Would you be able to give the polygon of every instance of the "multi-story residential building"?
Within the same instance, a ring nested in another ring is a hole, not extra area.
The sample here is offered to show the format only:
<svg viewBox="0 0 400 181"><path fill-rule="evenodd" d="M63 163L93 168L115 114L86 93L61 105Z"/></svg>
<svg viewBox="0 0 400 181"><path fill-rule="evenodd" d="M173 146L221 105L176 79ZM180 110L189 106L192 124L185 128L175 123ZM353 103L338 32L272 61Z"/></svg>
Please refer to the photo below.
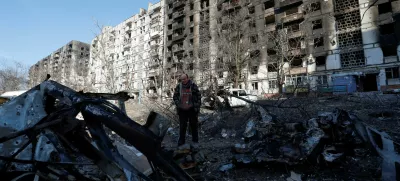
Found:
<svg viewBox="0 0 400 181"><path fill-rule="evenodd" d="M199 15L200 3L196 1L186 1L182 0L178 1L172 0L164 0L165 4L165 29L164 33L165 39L164 38L165 44L164 54L165 60L165 78L167 89L170 89L169 93L171 93L179 78L179 75L184 72L188 74L189 76L194 77L195 73L195 65L197 63L197 58L199 43Z"/></svg>
<svg viewBox="0 0 400 181"><path fill-rule="evenodd" d="M103 27L101 34L96 37L92 42L92 50L90 59L91 65L91 79L94 86L97 91L104 92L131 91L136 95L148 93L151 94L161 91L162 83L162 76L161 72L163 64L163 40L164 16L163 1L155 4L149 3L148 10L140 9L140 12L114 27Z"/></svg>
<svg viewBox="0 0 400 181"><path fill-rule="evenodd" d="M219 61L225 58L218 56L218 24L224 23L224 17L239 9L247 9L250 23L248 28L254 30L247 30L244 36L249 38L256 37L259 43L250 49L260 51L259 56L255 57L257 64L249 63L243 71L247 72L238 86L252 89L256 94L278 92L278 85L282 83L287 88L302 84L312 85L308 88L322 90L321 86L348 92L381 90L400 86L399 77L399 41L400 37L395 29L399 27L399 1L384 2L380 1L370 7L367 1L349 0L274 0L225 0L221 1L213 0L182 1L177 0L165 0L166 8L166 65L173 78L178 72L185 72L196 75L197 80L203 80L202 74L206 68L211 68L213 76L217 75L219 86L231 86L230 76L226 69L219 69ZM270 47L267 36L268 32L285 32L287 39L286 47L291 61L283 64L284 82L280 82L273 64L274 51Z"/></svg>
<svg viewBox="0 0 400 181"><path fill-rule="evenodd" d="M311 80L317 85L328 85L339 91L347 92L364 91L373 91L386 90L392 88L400 88L400 83L399 78L400 34L395 32L399 32L399 25L400 1L378 1L372 7L369 1L357 0L341 0L331 1L318 1L310 3L318 3L318 10L308 15L311 22L322 21L322 26L313 26L313 35L319 35L323 40L320 46L314 45L314 51L309 52L313 59L308 67L308 72L313 75Z"/></svg>
<svg viewBox="0 0 400 181"><path fill-rule="evenodd" d="M85 80L88 75L89 61L90 45L85 43L73 40L67 44L36 63L36 64L31 67L29 71L29 86L34 86L40 83L45 80L47 74L51 74L51 79L57 81L70 87L76 90L88 90L90 87Z"/></svg>

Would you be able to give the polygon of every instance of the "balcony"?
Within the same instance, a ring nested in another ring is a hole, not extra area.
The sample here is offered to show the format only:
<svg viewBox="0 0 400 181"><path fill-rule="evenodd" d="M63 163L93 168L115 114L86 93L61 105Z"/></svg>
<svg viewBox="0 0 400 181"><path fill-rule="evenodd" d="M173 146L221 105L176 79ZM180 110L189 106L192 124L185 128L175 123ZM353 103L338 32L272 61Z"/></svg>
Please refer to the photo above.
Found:
<svg viewBox="0 0 400 181"><path fill-rule="evenodd" d="M268 72L267 75L268 78L277 78L277 72Z"/></svg>
<svg viewBox="0 0 400 181"><path fill-rule="evenodd" d="M174 46L173 49L174 54L175 53L180 52L185 50L184 46Z"/></svg>
<svg viewBox="0 0 400 181"><path fill-rule="evenodd" d="M150 56L153 57L158 57L158 52L156 51L150 51Z"/></svg>
<svg viewBox="0 0 400 181"><path fill-rule="evenodd" d="M173 19L177 19L181 17L185 16L185 15L184 11L181 11L173 13Z"/></svg>
<svg viewBox="0 0 400 181"><path fill-rule="evenodd" d="M156 86L155 81L153 80L149 80L148 83L148 88L155 88Z"/></svg>
<svg viewBox="0 0 400 181"><path fill-rule="evenodd" d="M150 45L150 49L154 50L158 49L158 48L160 45L154 42L153 44L153 41Z"/></svg>
<svg viewBox="0 0 400 181"><path fill-rule="evenodd" d="M299 74L303 74L307 73L307 67L294 67L290 68L290 71L284 73L288 74L293 75Z"/></svg>
<svg viewBox="0 0 400 181"><path fill-rule="evenodd" d="M282 18L282 22L285 23L300 19L304 18L304 15L301 13L296 13L294 14L288 15Z"/></svg>
<svg viewBox="0 0 400 181"><path fill-rule="evenodd" d="M265 17L276 14L274 12L274 7L266 9L264 11L264 15Z"/></svg>
<svg viewBox="0 0 400 181"><path fill-rule="evenodd" d="M125 39L123 42L123 46L126 47L130 47L132 42L133 41L129 39Z"/></svg>
<svg viewBox="0 0 400 181"><path fill-rule="evenodd" d="M301 0L286 0L282 1L277 1L275 2L279 4L279 7L283 7L289 5L297 3L301 3L303 1Z"/></svg>
<svg viewBox="0 0 400 181"><path fill-rule="evenodd" d="M289 52L289 55L294 56L302 55L306 53L306 49L303 49L298 48L294 49L290 49L288 52Z"/></svg>
<svg viewBox="0 0 400 181"><path fill-rule="evenodd" d="M157 71L154 69L150 69L147 73L147 77L153 77L158 75Z"/></svg>
<svg viewBox="0 0 400 181"><path fill-rule="evenodd" d="M174 10L175 9L177 9L182 7L185 6L185 1L184 0L180 0L173 3Z"/></svg>
<svg viewBox="0 0 400 181"><path fill-rule="evenodd" d="M174 23L173 26L173 30L181 28L184 28L185 26L184 22L180 22L182 23Z"/></svg>
<svg viewBox="0 0 400 181"><path fill-rule="evenodd" d="M225 10L230 10L234 8L240 8L240 6L239 1L234 1L230 2L226 2L222 4L222 9Z"/></svg>
<svg viewBox="0 0 400 181"><path fill-rule="evenodd" d="M174 34L172 40L173 41L178 41L184 39L186 35L184 34Z"/></svg>

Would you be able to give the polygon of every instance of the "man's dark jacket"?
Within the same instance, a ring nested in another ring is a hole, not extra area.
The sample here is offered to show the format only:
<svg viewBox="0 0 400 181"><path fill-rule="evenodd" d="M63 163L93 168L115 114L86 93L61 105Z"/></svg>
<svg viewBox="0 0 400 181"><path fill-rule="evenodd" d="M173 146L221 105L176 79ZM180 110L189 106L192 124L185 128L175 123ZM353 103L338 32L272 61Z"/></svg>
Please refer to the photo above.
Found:
<svg viewBox="0 0 400 181"><path fill-rule="evenodd" d="M191 88L192 95L192 99L193 107L196 113L199 113L201 104L201 94L197 85L190 80L189 80L188 84L190 84ZM180 89L181 84L178 84L175 89L173 97L173 100L175 104L177 106L178 112L180 107L181 102L180 101Z"/></svg>

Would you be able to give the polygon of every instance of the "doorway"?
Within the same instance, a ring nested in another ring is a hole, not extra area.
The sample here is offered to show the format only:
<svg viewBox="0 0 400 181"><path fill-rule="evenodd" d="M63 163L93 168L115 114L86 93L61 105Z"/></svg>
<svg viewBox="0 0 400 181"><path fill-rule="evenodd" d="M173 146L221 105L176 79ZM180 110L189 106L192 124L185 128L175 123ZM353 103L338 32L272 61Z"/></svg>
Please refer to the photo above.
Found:
<svg viewBox="0 0 400 181"><path fill-rule="evenodd" d="M374 73L376 74L366 74L365 76L361 76L360 79L360 83L362 86L364 92L377 91L378 91L377 83L377 79L378 73Z"/></svg>

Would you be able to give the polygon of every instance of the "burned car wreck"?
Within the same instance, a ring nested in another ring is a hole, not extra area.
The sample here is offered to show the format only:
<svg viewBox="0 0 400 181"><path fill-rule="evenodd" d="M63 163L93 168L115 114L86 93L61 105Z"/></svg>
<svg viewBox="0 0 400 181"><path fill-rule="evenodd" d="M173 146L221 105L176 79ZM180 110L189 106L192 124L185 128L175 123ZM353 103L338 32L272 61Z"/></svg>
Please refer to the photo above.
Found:
<svg viewBox="0 0 400 181"><path fill-rule="evenodd" d="M117 148L118 142L108 136L107 131L113 132L146 156L154 174L159 178L162 173L178 180L193 180L190 176L165 155L161 148L161 142L171 122L155 112L150 113L147 124L143 126L136 123L127 116L124 111L104 99L115 97L114 95L105 95L99 96L77 92L56 82L47 80L16 98L0 106L0 166L5 180L18 180L26 178L34 178L40 180L152 180L149 176L134 166L128 159L122 156ZM124 101L129 97L121 95L116 95L117 99ZM80 112L84 120L75 119Z"/></svg>

